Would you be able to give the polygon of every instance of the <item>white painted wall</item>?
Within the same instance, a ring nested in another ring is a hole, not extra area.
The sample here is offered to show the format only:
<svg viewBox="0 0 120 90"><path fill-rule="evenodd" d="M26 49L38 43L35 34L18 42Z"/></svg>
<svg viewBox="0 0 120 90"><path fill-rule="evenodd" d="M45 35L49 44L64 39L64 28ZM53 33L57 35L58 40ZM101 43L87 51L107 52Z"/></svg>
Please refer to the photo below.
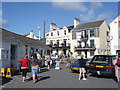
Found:
<svg viewBox="0 0 120 90"><path fill-rule="evenodd" d="M119 30L120 30L118 27L119 22L118 21L118 16L117 18L113 20L110 24L110 36L112 36L111 45L111 53L112 55L116 55L116 50L118 50L119 49L120 51L120 47L118 49L118 45L119 47L120 45L118 42L119 40L120 42L119 34L120 36L119 32L120 34ZM120 16L119 15L119 17L120 17Z"/></svg>

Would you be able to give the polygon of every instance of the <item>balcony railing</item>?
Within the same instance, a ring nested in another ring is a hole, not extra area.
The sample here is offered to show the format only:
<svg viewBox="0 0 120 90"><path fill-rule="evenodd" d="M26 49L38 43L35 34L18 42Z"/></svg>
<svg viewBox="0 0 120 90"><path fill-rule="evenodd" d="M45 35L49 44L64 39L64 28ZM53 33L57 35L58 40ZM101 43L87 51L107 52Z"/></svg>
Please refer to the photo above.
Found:
<svg viewBox="0 0 120 90"><path fill-rule="evenodd" d="M93 45L94 46L88 46L84 47L80 46L75 47L75 50L91 50L92 49L93 50L97 48Z"/></svg>

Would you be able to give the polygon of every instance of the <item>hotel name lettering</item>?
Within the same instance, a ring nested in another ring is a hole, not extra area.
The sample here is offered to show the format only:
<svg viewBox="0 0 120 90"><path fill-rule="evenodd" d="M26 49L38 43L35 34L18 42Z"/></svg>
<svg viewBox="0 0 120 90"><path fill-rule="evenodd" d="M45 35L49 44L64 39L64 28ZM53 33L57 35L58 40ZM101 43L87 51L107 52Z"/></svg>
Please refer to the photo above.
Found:
<svg viewBox="0 0 120 90"><path fill-rule="evenodd" d="M60 37L49 37L46 39L53 39L64 38L69 38L71 36L62 36Z"/></svg>

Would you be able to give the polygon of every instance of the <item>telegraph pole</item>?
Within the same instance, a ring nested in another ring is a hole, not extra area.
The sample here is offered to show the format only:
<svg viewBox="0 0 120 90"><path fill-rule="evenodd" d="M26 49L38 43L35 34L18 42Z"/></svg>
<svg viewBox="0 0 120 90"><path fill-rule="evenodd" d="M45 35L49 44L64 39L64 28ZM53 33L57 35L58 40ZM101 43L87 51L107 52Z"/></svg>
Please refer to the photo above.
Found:
<svg viewBox="0 0 120 90"><path fill-rule="evenodd" d="M46 21L44 19L44 27L43 38L45 38L45 33L46 29L45 31Z"/></svg>

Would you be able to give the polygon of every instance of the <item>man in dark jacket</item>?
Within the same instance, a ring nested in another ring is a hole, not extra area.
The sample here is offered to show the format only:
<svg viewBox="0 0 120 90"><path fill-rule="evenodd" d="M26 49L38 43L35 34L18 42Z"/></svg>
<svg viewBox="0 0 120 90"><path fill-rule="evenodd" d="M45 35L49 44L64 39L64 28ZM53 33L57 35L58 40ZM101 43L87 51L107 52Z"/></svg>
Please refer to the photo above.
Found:
<svg viewBox="0 0 120 90"><path fill-rule="evenodd" d="M86 74L85 67L85 63L86 65L85 60L83 57L84 57L82 54L80 58L78 55L79 67L79 81L83 75L83 80L87 80L85 77L85 72Z"/></svg>

